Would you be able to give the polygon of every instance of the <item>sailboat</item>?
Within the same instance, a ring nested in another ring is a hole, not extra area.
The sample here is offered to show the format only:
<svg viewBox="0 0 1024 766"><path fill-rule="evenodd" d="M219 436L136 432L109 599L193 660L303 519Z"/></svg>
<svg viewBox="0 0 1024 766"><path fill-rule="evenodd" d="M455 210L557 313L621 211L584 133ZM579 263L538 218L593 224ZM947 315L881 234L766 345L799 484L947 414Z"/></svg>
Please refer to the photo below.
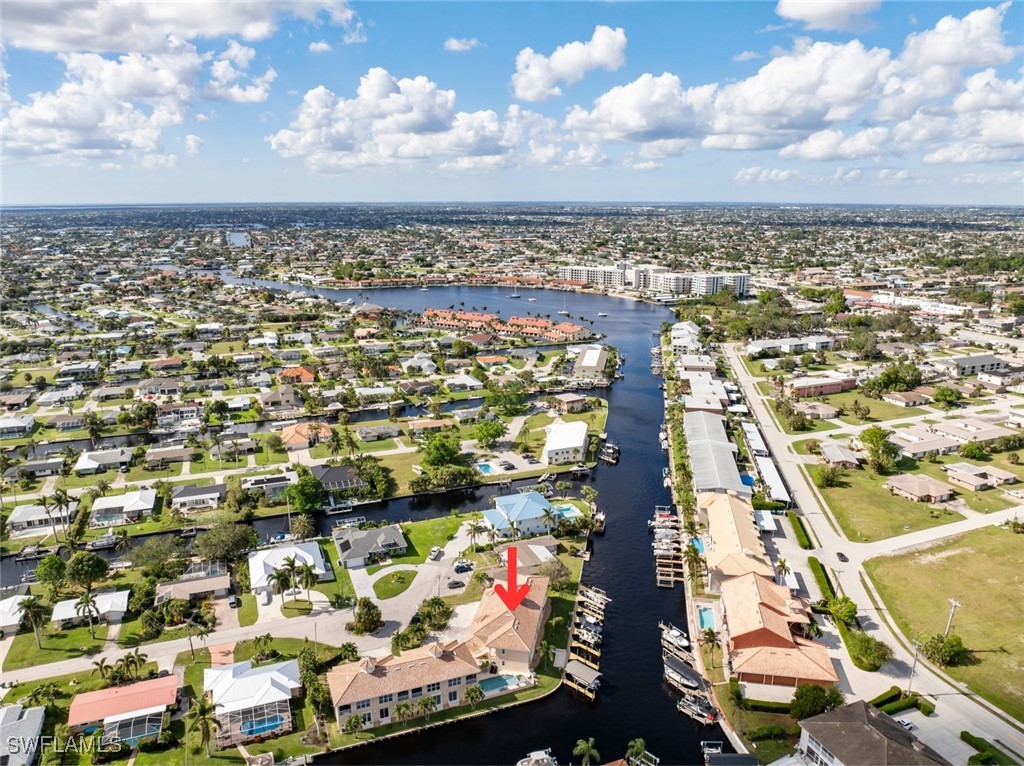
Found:
<svg viewBox="0 0 1024 766"><path fill-rule="evenodd" d="M567 298L563 297L563 310L557 312L559 315L570 316L570 312L567 310L566 305L566 299Z"/></svg>
<svg viewBox="0 0 1024 766"><path fill-rule="evenodd" d="M512 294L507 296L508 298L517 299L521 297L518 293L518 286L514 284Z"/></svg>

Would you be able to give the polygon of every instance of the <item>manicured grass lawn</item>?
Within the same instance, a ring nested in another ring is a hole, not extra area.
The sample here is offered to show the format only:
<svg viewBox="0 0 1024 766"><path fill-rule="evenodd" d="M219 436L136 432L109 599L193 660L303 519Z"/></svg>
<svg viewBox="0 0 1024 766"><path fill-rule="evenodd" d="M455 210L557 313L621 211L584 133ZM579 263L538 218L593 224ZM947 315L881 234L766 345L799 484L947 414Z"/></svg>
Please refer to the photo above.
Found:
<svg viewBox="0 0 1024 766"><path fill-rule="evenodd" d="M106 624L97 624L95 628L96 640L91 638L87 624L67 630L61 630L53 623L48 623L41 631L41 639L42 649L37 648L34 636L31 630L21 632L14 637L3 665L5 671L97 654L101 651L109 628Z"/></svg>
<svg viewBox="0 0 1024 766"><path fill-rule="evenodd" d="M73 473L65 479L63 478L59 480L66 489L81 488L86 488L94 486L100 479L104 479L112 484L120 474L114 470L108 470L103 472L79 476Z"/></svg>
<svg viewBox="0 0 1024 766"><path fill-rule="evenodd" d="M307 615L312 611L312 604L308 601L301 599L292 599L285 602L282 608L284 616L288 618Z"/></svg>
<svg viewBox="0 0 1024 766"><path fill-rule="evenodd" d="M770 398L768 400L779 424L786 434L807 433L815 433L833 430L840 426L830 421L818 419L808 420L810 426L807 430L799 431L793 430L789 425L788 418L782 416L778 411L776 399Z"/></svg>
<svg viewBox="0 0 1024 766"><path fill-rule="evenodd" d="M384 575L376 580L373 584L373 590L378 599L384 600L395 597L403 592L410 587L416 575L415 570L399 570Z"/></svg>
<svg viewBox="0 0 1024 766"><path fill-rule="evenodd" d="M437 546L443 547L456 533L462 523L472 518L481 518L481 513L462 515L452 515L421 521L408 523L401 525L408 544L406 555L392 557L392 564L420 564L424 562L432 547Z"/></svg>
<svg viewBox="0 0 1024 766"><path fill-rule="evenodd" d="M833 406L845 408L847 414L839 418L845 422L854 425L878 422L895 419L901 419L918 415L926 414L929 410L919 407L913 407L907 408L878 399L869 398L857 391L848 391L826 397L826 401ZM870 411L868 418L864 420L851 416L851 408L854 400L859 400L861 404L868 407Z"/></svg>
<svg viewBox="0 0 1024 766"><path fill-rule="evenodd" d="M320 540L322 550L325 556L330 562L336 576L335 580L321 583L314 589L328 596L332 604L343 598L352 598L354 594L350 573L338 563L338 553L337 548L329 537Z"/></svg>
<svg viewBox="0 0 1024 766"><path fill-rule="evenodd" d="M186 639L188 635L183 626L170 627L164 630L154 639L143 639L139 632L138 618L134 617L124 623L118 638L118 646L129 648L180 639ZM200 639L193 637L193 643L198 648L201 643Z"/></svg>
<svg viewBox="0 0 1024 766"><path fill-rule="evenodd" d="M868 469L861 469L846 472L843 486L819 490L828 504L847 537L853 541L870 542L962 520L962 515L952 511L932 509L925 503L918 503L893 495L882 486L889 477L876 475ZM808 473L813 482L821 470L821 466L806 466ZM902 461L898 472L904 472L904 465Z"/></svg>
<svg viewBox="0 0 1024 766"><path fill-rule="evenodd" d="M949 612L949 598L955 598L961 605L956 612L952 632L959 635L973 654L972 664L947 669L947 673L1018 720L1024 719L1024 647L1020 635L1024 619L1024 580L1019 576L1024 567L1024 538L999 528L988 527L906 554L872 559L864 564L896 623L909 638L923 640L945 630Z"/></svg>
<svg viewBox="0 0 1024 766"><path fill-rule="evenodd" d="M245 593L239 597L239 607L236 609L240 627L246 627L255 624L258 618L258 608L256 598L252 593Z"/></svg>
<svg viewBox="0 0 1024 766"><path fill-rule="evenodd" d="M156 470L147 469L142 465L133 466L125 476L127 482L143 483L151 485L158 480L172 481L181 477L184 467L184 463L173 463L165 468Z"/></svg>

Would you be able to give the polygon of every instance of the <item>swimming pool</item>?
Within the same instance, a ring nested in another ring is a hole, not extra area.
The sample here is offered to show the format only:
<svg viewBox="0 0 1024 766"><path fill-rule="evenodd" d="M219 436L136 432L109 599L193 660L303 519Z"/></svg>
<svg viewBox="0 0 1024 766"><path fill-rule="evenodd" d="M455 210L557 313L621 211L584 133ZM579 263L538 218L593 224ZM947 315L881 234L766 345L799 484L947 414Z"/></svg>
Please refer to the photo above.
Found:
<svg viewBox="0 0 1024 766"><path fill-rule="evenodd" d="M489 475L494 472L494 468L488 463L478 463L476 467L477 467L480 472L486 475Z"/></svg>
<svg viewBox="0 0 1024 766"><path fill-rule="evenodd" d="M243 721L241 724L241 732L246 736L256 736L279 728L284 722L284 717L280 715L274 715L260 722L254 721Z"/></svg>
<svg viewBox="0 0 1024 766"><path fill-rule="evenodd" d="M748 474L742 474L740 478L743 484L748 487L755 487L755 478Z"/></svg>
<svg viewBox="0 0 1024 766"><path fill-rule="evenodd" d="M516 676L508 675L500 675L483 679L478 682L485 693L501 691L517 686L519 682Z"/></svg>
<svg viewBox="0 0 1024 766"><path fill-rule="evenodd" d="M705 549L703 541L701 538L692 538L691 541L691 545L697 549L701 554L705 554Z"/></svg>
<svg viewBox="0 0 1024 766"><path fill-rule="evenodd" d="M713 608L701 606L697 607L700 626L702 630L710 628L713 629L716 627L716 622Z"/></svg>
<svg viewBox="0 0 1024 766"><path fill-rule="evenodd" d="M551 509L555 515L556 519L565 519L569 521L580 518L584 515L579 509L571 505L561 505L559 506L555 506Z"/></svg>

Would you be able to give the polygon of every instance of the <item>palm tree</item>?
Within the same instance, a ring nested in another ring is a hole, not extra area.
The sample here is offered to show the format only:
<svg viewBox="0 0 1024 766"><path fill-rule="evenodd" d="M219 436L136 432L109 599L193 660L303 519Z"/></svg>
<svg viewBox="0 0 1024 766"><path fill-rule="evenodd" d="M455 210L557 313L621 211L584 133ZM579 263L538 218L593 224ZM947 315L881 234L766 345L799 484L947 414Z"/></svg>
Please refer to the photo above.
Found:
<svg viewBox="0 0 1024 766"><path fill-rule="evenodd" d="M408 702L397 703L395 710L395 714L397 719L404 724L414 715L414 708L412 704ZM467 688L467 701L469 701L469 691Z"/></svg>
<svg viewBox="0 0 1024 766"><path fill-rule="evenodd" d="M595 739L592 737L586 740L582 739L578 739L573 751L573 755L581 756L581 766L588 766L591 762L600 760L600 755L595 746Z"/></svg>
<svg viewBox="0 0 1024 766"><path fill-rule="evenodd" d="M546 532L550 535L551 530L557 523L557 516L554 507L549 504L544 508L542 515L545 524Z"/></svg>
<svg viewBox="0 0 1024 766"><path fill-rule="evenodd" d="M59 508L54 498L52 498L42 495L39 500L40 504L49 520L55 543L60 541L58 536L53 514L54 511L59 511Z"/></svg>
<svg viewBox="0 0 1024 766"><path fill-rule="evenodd" d="M50 681L35 688L28 696L29 701L31 705L42 705L49 709L56 700L63 696L62 690L57 683Z"/></svg>
<svg viewBox="0 0 1024 766"><path fill-rule="evenodd" d="M75 500L69 496L66 490L62 488L58 488L54 490L53 499L61 510L60 516L62 528L67 539L68 532L69 514L71 505Z"/></svg>
<svg viewBox="0 0 1024 766"><path fill-rule="evenodd" d="M474 684L466 689L464 696L464 699L466 703L470 704L471 708L475 709L476 705L486 697L482 687L478 684Z"/></svg>
<svg viewBox="0 0 1024 766"><path fill-rule="evenodd" d="M220 433L215 433L210 437L211 447L216 447L220 469L223 470L223 454L222 443L223 441Z"/></svg>
<svg viewBox="0 0 1024 766"><path fill-rule="evenodd" d="M110 491L111 487L111 483L105 479L100 478L95 484L94 487L98 492L100 496L104 496Z"/></svg>
<svg viewBox="0 0 1024 766"><path fill-rule="evenodd" d="M313 566L307 563L298 567L296 575L297 575L296 584L306 589L307 601L311 603L311 597L310 590L319 583L319 578Z"/></svg>
<svg viewBox="0 0 1024 766"><path fill-rule="evenodd" d="M363 729L363 719L361 714L353 714L347 718L343 727L344 734L345 733L353 736Z"/></svg>
<svg viewBox="0 0 1024 766"><path fill-rule="evenodd" d="M148 660L148 655L144 653L143 654L137 646L132 653L125 656L125 660L132 669L136 677L140 676L142 671Z"/></svg>
<svg viewBox="0 0 1024 766"><path fill-rule="evenodd" d="M429 721L431 713L436 710L437 704L433 696L423 696L417 704L417 710L420 714L425 715L427 721Z"/></svg>
<svg viewBox="0 0 1024 766"><path fill-rule="evenodd" d="M554 645L543 639L538 646L538 653L540 658L544 663L545 667L554 660L556 649Z"/></svg>
<svg viewBox="0 0 1024 766"><path fill-rule="evenodd" d="M40 629L44 623L47 616L47 609L45 605L38 596L32 596L30 595L20 602L17 608L22 617L29 623L33 630L38 649L41 649Z"/></svg>
<svg viewBox="0 0 1024 766"><path fill-rule="evenodd" d="M647 752L644 738L638 738L629 741L625 755L625 759L630 766L634 766L643 763L643 759Z"/></svg>
<svg viewBox="0 0 1024 766"><path fill-rule="evenodd" d="M345 440L341 434L342 429L347 432L346 426L341 424L341 419L339 416L339 430L332 429L326 443L328 450L332 457L336 458L341 453L345 447Z"/></svg>
<svg viewBox="0 0 1024 766"><path fill-rule="evenodd" d="M701 570L703 561L703 557L699 550L693 544L684 546L683 554L684 558L688 568L692 579L696 579Z"/></svg>
<svg viewBox="0 0 1024 766"><path fill-rule="evenodd" d="M703 630L701 634L701 642L708 646L710 650L712 667L715 667L714 662L714 653L716 646L720 643L721 639L720 633L713 627L708 627Z"/></svg>
<svg viewBox="0 0 1024 766"><path fill-rule="evenodd" d="M216 717L215 712L217 705L205 697L197 697L192 700L190 707L184 718L189 732L198 732L201 745L205 746L208 758L212 758L210 743L213 738L213 731L220 729L220 723Z"/></svg>
<svg viewBox="0 0 1024 766"><path fill-rule="evenodd" d="M113 668L107 661L106 657L101 657L92 663L94 667L92 673L99 673L101 679L105 680Z"/></svg>
<svg viewBox="0 0 1024 766"><path fill-rule="evenodd" d="M212 632L207 626L189 621L186 625L186 631L189 643L192 660L195 661L195 655L193 641L193 637L197 637L205 643L205 639Z"/></svg>
<svg viewBox="0 0 1024 766"><path fill-rule="evenodd" d="M103 420L94 410L85 414L84 419L84 425L93 448L95 449L99 439L102 435Z"/></svg>
<svg viewBox="0 0 1024 766"><path fill-rule="evenodd" d="M791 573L791 569L787 561L784 557L779 557L776 562L775 567L774 567L780 578L784 580L787 575Z"/></svg>
<svg viewBox="0 0 1024 766"><path fill-rule="evenodd" d="M296 582L296 573L299 567L299 563L294 555L283 558L282 565L287 572L292 583Z"/></svg>
<svg viewBox="0 0 1024 766"><path fill-rule="evenodd" d="M134 542L129 534L127 529L121 529L114 532L117 538L114 548L119 554L124 554L132 549Z"/></svg>
<svg viewBox="0 0 1024 766"><path fill-rule="evenodd" d="M485 527L478 521L474 519L467 522L467 529L470 539L474 554L476 551L476 539L483 531L484 533Z"/></svg>
<svg viewBox="0 0 1024 766"><path fill-rule="evenodd" d="M513 519L509 519L508 524L509 529L511 533L512 540L514 541L519 539L520 532L519 528L517 524Z"/></svg>
<svg viewBox="0 0 1024 766"><path fill-rule="evenodd" d="M95 597L91 591L86 591L79 599L75 606L76 612L79 616L83 615L87 616L91 638L95 641L94 623L93 619L94 615L98 616L98 611Z"/></svg>
<svg viewBox="0 0 1024 766"><path fill-rule="evenodd" d="M292 520L291 529L291 533L303 540L314 535L316 531L316 525L311 515L307 514L301 514Z"/></svg>
<svg viewBox="0 0 1024 766"><path fill-rule="evenodd" d="M596 488L589 486L584 486L581 490L581 496L583 500L593 507L599 494Z"/></svg>
<svg viewBox="0 0 1024 766"><path fill-rule="evenodd" d="M268 582L275 594L281 595L283 609L284 603L284 595L291 586L292 581L288 572L282 569L276 569L268 577Z"/></svg>

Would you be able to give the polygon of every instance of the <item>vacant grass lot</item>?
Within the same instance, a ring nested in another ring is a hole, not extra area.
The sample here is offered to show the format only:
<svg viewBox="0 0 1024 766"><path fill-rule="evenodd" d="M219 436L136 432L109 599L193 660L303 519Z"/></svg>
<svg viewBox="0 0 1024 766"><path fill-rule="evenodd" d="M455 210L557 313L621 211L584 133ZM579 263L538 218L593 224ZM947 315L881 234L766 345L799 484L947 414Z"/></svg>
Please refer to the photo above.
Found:
<svg viewBox="0 0 1024 766"><path fill-rule="evenodd" d="M934 509L925 503L917 503L891 494L883 485L889 477L875 474L868 469L847 471L842 486L819 490L848 538L854 541L869 542L958 521L964 518L961 514L951 511ZM815 481L821 470L821 465L806 466L811 479ZM906 470L905 461L900 464L900 472Z"/></svg>
<svg viewBox="0 0 1024 766"><path fill-rule="evenodd" d="M922 640L944 631L949 612L948 598L956 598L961 604L955 615L953 630L974 653L972 664L946 670L950 675L1018 720L1024 719L1024 644L1021 640L1021 628L1024 624L1024 580L1019 576L1024 567L1024 538L1002 529L989 527L948 540L931 547L897 556L876 558L864 564L897 625L909 638Z"/></svg>
<svg viewBox="0 0 1024 766"><path fill-rule="evenodd" d="M13 640L3 665L5 671L97 654L101 651L107 634L108 628L106 624L95 624L96 640L92 639L87 624L67 630L62 630L53 623L48 623L40 630L42 650L38 648L32 631L28 630L18 633Z"/></svg>
<svg viewBox="0 0 1024 766"><path fill-rule="evenodd" d="M911 417L928 413L928 409L917 407L906 408L878 399L868 398L858 391L847 391L826 397L826 401L833 406L844 408L847 414L839 418L843 421L850 424L857 425ZM851 410L854 400L858 400L871 411L869 416L863 420L853 417Z"/></svg>

